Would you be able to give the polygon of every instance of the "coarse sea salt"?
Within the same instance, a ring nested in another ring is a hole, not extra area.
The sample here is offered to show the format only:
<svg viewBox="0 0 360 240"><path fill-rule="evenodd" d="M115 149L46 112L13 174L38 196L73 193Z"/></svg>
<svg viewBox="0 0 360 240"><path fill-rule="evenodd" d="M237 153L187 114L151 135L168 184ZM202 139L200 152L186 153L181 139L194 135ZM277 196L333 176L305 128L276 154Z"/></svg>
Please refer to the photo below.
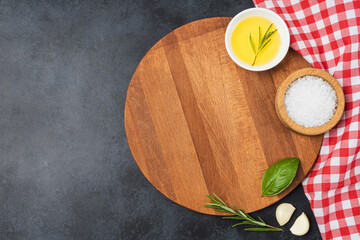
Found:
<svg viewBox="0 0 360 240"><path fill-rule="evenodd" d="M325 81L321 78L309 75L307 75L297 79L290 84L285 94L284 103L286 111L290 118L298 124L307 127L318 127L328 122L332 118L335 113L337 105L337 99L335 90Z"/></svg>

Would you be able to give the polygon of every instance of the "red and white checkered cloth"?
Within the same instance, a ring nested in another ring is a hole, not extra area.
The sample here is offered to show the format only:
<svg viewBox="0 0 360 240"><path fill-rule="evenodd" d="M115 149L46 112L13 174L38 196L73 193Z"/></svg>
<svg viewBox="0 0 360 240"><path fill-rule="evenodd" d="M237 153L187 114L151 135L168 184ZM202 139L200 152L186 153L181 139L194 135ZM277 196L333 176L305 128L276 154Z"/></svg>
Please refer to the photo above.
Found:
<svg viewBox="0 0 360 240"><path fill-rule="evenodd" d="M310 173L303 182L304 190L314 212L323 239L360 239L360 116L360 45L360 0L329 0L325 1L295 0L280 1L274 0L254 0L256 6L269 9L279 14L286 22L289 28L291 37L291 47L301 54L313 67L322 69L327 71L337 79L343 88L346 100L345 111L342 119L337 126L325 134L321 150L318 158Z"/></svg>

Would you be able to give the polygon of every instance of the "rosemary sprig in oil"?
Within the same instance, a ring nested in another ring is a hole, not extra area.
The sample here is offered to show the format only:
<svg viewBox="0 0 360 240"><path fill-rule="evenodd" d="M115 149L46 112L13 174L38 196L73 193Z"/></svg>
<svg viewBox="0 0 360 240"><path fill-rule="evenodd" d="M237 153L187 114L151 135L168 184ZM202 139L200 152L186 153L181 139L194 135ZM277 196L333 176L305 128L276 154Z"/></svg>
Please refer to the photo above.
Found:
<svg viewBox="0 0 360 240"><path fill-rule="evenodd" d="M241 225L252 225L256 227L246 228L243 230L250 231L284 231L280 228L279 228L266 224L259 216L258 219L260 220L256 220L242 210L238 209L235 205L233 205L234 209L228 206L214 193L212 193L212 196L208 195L206 196L210 198L210 201L205 207L213 208L217 211L229 213L236 215L234 216L226 216L222 218L225 219L233 219L243 221L235 224L231 227L235 227Z"/></svg>
<svg viewBox="0 0 360 240"><path fill-rule="evenodd" d="M255 55L254 60L252 64L253 67L255 63L257 58L257 57L259 54L271 40L271 37L276 33L277 29L273 30L275 31L270 31L270 30L273 25L272 23L268 28L263 36L261 36L260 25L258 29L259 29L259 43L257 49L256 48L253 40L251 36L251 33L249 33L249 36L250 44L252 48Z"/></svg>

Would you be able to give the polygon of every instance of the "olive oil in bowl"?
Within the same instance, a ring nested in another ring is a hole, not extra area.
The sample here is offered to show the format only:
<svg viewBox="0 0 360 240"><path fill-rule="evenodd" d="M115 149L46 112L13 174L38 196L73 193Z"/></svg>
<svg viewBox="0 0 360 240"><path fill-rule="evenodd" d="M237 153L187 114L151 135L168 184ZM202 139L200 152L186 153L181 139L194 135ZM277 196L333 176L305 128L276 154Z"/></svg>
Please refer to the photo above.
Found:
<svg viewBox="0 0 360 240"><path fill-rule="evenodd" d="M225 34L225 42L226 50L233 61L239 66L250 71L265 71L275 67L284 59L288 51L290 44L290 36L288 28L283 19L276 13L270 10L262 8L251 8L240 12L229 22ZM260 39L259 36L259 26L260 28Z"/></svg>
<svg viewBox="0 0 360 240"><path fill-rule="evenodd" d="M255 53L259 47L261 40L266 33L267 30L272 23L269 19L259 16L251 16L244 19L237 24L231 36L231 48L238 59L247 64L252 66L263 65L268 63L274 59L278 53L280 49L281 43L281 39L279 33L275 32L269 39L271 39L265 46L257 55L255 60ZM274 31L277 27L273 24L270 31ZM252 40L254 46L250 45ZM259 27L260 29L260 38L259 35Z"/></svg>

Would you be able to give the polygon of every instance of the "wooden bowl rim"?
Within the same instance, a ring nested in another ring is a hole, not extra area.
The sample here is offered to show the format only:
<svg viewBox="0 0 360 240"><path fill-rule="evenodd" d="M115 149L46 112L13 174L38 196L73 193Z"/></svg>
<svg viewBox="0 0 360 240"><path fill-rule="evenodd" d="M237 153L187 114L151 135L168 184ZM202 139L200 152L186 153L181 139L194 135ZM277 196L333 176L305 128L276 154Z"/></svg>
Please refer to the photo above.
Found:
<svg viewBox="0 0 360 240"><path fill-rule="evenodd" d="M276 94L275 105L276 111L281 122L288 127L294 131L306 135L318 135L326 132L333 128L340 120L344 111L345 103L345 99L343 91L341 86L335 78L331 75L325 71L319 69L313 68L304 68L294 72L287 77L285 81L281 84L277 90ZM318 127L311 128L302 126L298 124L289 117L286 111L284 104L284 99L286 91L291 83L297 79L305 75L309 75L319 77L326 81L332 86L336 93L337 99L337 106L336 111L333 117L326 123Z"/></svg>

